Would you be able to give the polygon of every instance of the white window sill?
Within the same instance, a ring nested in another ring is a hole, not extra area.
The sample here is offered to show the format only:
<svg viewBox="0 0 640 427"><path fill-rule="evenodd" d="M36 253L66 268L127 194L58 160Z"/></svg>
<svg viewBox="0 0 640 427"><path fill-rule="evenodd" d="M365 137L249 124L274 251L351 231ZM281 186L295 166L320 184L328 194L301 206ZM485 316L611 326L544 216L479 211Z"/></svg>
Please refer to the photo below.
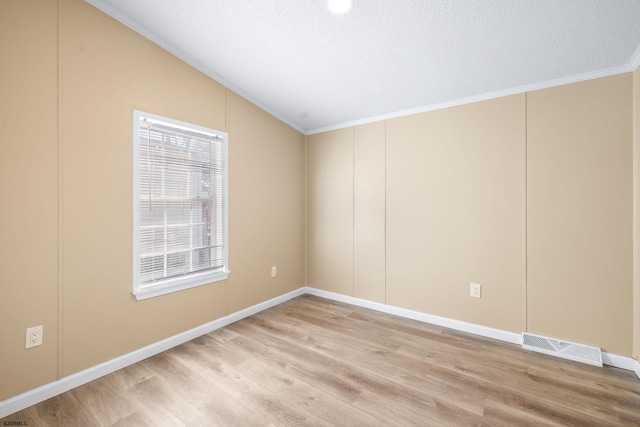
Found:
<svg viewBox="0 0 640 427"><path fill-rule="evenodd" d="M151 285L140 286L134 289L133 293L137 300L142 300L171 293L224 280L228 278L230 271L226 270L221 271L207 272L157 282Z"/></svg>

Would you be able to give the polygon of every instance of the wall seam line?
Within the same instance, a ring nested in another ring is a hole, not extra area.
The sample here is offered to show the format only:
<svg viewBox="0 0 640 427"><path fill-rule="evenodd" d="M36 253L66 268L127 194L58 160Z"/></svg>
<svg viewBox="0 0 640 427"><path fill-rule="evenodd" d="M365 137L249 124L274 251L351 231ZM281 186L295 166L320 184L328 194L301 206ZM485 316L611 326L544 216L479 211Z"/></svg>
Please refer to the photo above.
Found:
<svg viewBox="0 0 640 427"><path fill-rule="evenodd" d="M305 286L309 286L308 277L308 136L304 134L304 280Z"/></svg>
<svg viewBox="0 0 640 427"><path fill-rule="evenodd" d="M527 155L528 143L528 94L526 91L523 95L523 114L524 124L523 147L523 276L522 280L523 294L523 331L528 332L528 255L527 251L528 247L528 243L527 239L528 235L528 196L527 192L528 182L528 159Z"/></svg>
<svg viewBox="0 0 640 427"><path fill-rule="evenodd" d="M640 75L637 70L632 73L632 168L632 274L632 357L640 361L640 330L635 330L640 328L640 216L640 125L638 122L638 101L640 93L639 81Z"/></svg>
<svg viewBox="0 0 640 427"><path fill-rule="evenodd" d="M64 329L64 216L64 204L63 153L62 118L62 54L61 50L62 34L62 15L61 10L62 4L62 0L58 0L57 5L57 107L56 116L57 122L57 179L58 225L58 281L57 286L58 290L57 341L57 353L56 376L58 380L63 377L64 367L63 361L64 349L63 343Z"/></svg>
<svg viewBox="0 0 640 427"><path fill-rule="evenodd" d="M225 87L225 130L230 140L230 96L229 89ZM226 294L225 309L225 313L227 316L230 312L230 290L229 277L224 281L225 283ZM227 171L229 168L229 164L228 153L227 156ZM229 224L227 224L227 234L229 231ZM231 266L227 265L228 269L231 270ZM229 204L229 200L227 200L227 207ZM227 259L227 263L230 264L229 259ZM227 220L228 222L229 215L227 215ZM227 186L229 186L229 182L227 182ZM228 199L228 192L227 197Z"/></svg>
<svg viewBox="0 0 640 427"><path fill-rule="evenodd" d="M355 239L356 237L355 228L356 224L355 215L355 176L356 172L355 167L355 125L352 128L352 296L355 297L355 286L356 276L355 278L356 271L355 267L356 245Z"/></svg>
<svg viewBox="0 0 640 427"><path fill-rule="evenodd" d="M388 121L386 119L384 122L384 274L383 278L384 282L384 303L387 304L388 302L387 289L387 272L388 268L387 261L387 254L388 250L387 243L387 153L387 139L388 141L387 132L387 125Z"/></svg>

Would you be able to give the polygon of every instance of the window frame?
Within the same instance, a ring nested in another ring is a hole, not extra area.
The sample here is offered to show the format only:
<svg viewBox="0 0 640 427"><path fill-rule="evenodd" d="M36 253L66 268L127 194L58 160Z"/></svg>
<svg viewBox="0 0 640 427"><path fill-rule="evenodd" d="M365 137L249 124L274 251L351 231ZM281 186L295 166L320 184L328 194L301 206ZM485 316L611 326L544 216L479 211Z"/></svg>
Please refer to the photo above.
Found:
<svg viewBox="0 0 640 427"><path fill-rule="evenodd" d="M228 134L225 132L133 109L133 116L133 254L133 294L137 300L142 300L216 282L227 279L230 273L229 266L228 241ZM141 250L140 227L141 217L140 206L140 183L141 179L139 138L141 119L147 119L176 129L222 139L222 160L222 204L222 223L223 265L221 269L209 270L190 273L181 276L165 278L152 283L140 283L140 254Z"/></svg>

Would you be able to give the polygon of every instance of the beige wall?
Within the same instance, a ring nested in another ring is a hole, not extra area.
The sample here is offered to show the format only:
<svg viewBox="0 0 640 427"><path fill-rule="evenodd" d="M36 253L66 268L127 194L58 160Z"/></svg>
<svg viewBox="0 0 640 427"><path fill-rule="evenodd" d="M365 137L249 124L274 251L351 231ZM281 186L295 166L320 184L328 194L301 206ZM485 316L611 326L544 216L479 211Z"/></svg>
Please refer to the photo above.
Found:
<svg viewBox="0 0 640 427"><path fill-rule="evenodd" d="M0 51L3 55L0 71L0 141L2 152L0 156L0 258L0 306L3 312L0 322L0 401L15 394L55 380L57 376L58 292L58 157L57 86L58 82L57 39L58 26L56 2L46 0L25 2L21 0L3 0L0 4ZM43 345L24 352L25 328L44 324Z"/></svg>
<svg viewBox="0 0 640 427"><path fill-rule="evenodd" d="M630 357L635 336L635 355L640 354L640 293L636 276L635 326L632 330L631 157L632 128L638 143L640 95L629 74L309 136L305 147L303 136L81 0L7 0L0 2L0 44L4 59L0 81L0 129L5 136L0 159L0 197L7 202L0 211L0 298L5 314L0 325L0 401L304 285L318 288L516 332L522 331L526 313L531 331L602 346L605 351ZM230 136L230 274L229 280L143 301L132 298L131 112L134 108L228 131ZM44 346L24 350L25 328L44 324ZM470 280L483 284L483 297L478 301L468 296ZM270 266L278 266L278 277L270 278ZM528 272L527 294L521 279ZM635 101L635 129L630 111ZM527 270L523 261L526 236ZM308 225L304 226L305 196Z"/></svg>
<svg viewBox="0 0 640 427"><path fill-rule="evenodd" d="M606 352L631 357L633 336L632 223L632 75L626 74L369 124L366 140L381 140L384 131L385 161L357 148L357 127L315 135L308 138L308 231L310 235L308 265L310 286L377 301L380 297L356 295L357 274L352 277L351 260L357 260L371 248L357 244L357 200L366 200L375 180L384 179L386 208L373 204L368 208L371 219L383 215L386 229L384 247L386 262L385 303L392 305L514 332L527 331L599 346ZM469 298L469 282L482 283L482 299ZM358 185L358 170L369 172L370 186ZM321 233L335 223L341 224L339 234ZM355 214L348 209L353 199Z"/></svg>
<svg viewBox="0 0 640 427"><path fill-rule="evenodd" d="M515 96L492 101L417 115L314 135L308 137L308 285L325 290L508 330L521 331L523 275L523 185L524 109L523 96ZM469 298L469 282L483 283L483 298L479 300Z"/></svg>
<svg viewBox="0 0 640 427"><path fill-rule="evenodd" d="M228 281L229 303L229 312L234 312L304 286L304 197L305 153L304 136L266 113L234 93L230 93L230 110L229 129L230 137L229 158L231 166L229 174L230 186L230 264L231 274ZM274 279L270 277L272 265L277 267L277 275Z"/></svg>
<svg viewBox="0 0 640 427"><path fill-rule="evenodd" d="M221 282L143 301L137 301L131 294L132 260L132 110L137 109L217 129L225 129L226 99L225 89L88 4L75 0L64 0L61 4L61 104L62 197L63 217L62 242L63 293L62 376L68 375L207 322L226 314L225 282Z"/></svg>
<svg viewBox="0 0 640 427"><path fill-rule="evenodd" d="M640 68L634 72L633 79L633 121L634 125L633 134L634 179L633 183L634 197L634 235L633 239L634 249L634 258L633 262L634 268L634 300L633 315L634 319L633 334L633 345L634 343L633 356L640 361Z"/></svg>
<svg viewBox="0 0 640 427"><path fill-rule="evenodd" d="M394 119L387 122L387 304L515 332L521 331L522 307L522 231L524 123L522 94L474 104ZM470 282L482 284L482 299L474 299L469 297Z"/></svg>
<svg viewBox="0 0 640 427"><path fill-rule="evenodd" d="M386 146L385 125L384 121L355 127L353 135L354 156L353 163L354 172L353 193L354 218L353 227L354 249L353 253L354 261L354 274L353 297L384 303L386 299L386 263L385 240L386 231L385 204L386 181L385 176Z"/></svg>
<svg viewBox="0 0 640 427"><path fill-rule="evenodd" d="M297 288L304 284L304 136L263 112L132 31L81 0L41 1L0 2L2 50L12 58L3 65L2 96L3 130L22 143L4 147L7 155L0 157L4 200L20 200L14 207L2 209L2 267L0 274L3 307L20 307L19 313L0 322L1 400L63 377ZM138 302L132 295L132 109L137 109L229 132L230 206L230 274L229 280ZM43 324L45 346L24 350L25 327ZM270 279L270 265L278 265L278 278ZM22 236L15 225L26 222ZM60 85L58 89L58 60L60 65Z"/></svg>
<svg viewBox="0 0 640 427"><path fill-rule="evenodd" d="M628 73L620 75L533 92L527 96L528 151L527 156L528 282L528 325L531 332L602 347L607 352L630 356L632 337L632 75Z"/></svg>
<svg viewBox="0 0 640 427"><path fill-rule="evenodd" d="M340 130L309 136L307 142L307 283L311 287L353 296L354 259L353 254L354 189L353 160L354 147L353 142L353 128Z"/></svg>

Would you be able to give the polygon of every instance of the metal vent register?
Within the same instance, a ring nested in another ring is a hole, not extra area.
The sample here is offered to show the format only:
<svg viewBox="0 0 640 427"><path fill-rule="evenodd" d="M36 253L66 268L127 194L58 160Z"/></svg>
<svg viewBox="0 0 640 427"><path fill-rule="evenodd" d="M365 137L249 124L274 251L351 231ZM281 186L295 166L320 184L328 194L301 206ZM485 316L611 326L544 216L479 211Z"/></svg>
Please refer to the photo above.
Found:
<svg viewBox="0 0 640 427"><path fill-rule="evenodd" d="M522 348L533 351L596 366L603 367L601 348L566 341L562 341L551 338L536 335L528 333L523 333L523 341Z"/></svg>

